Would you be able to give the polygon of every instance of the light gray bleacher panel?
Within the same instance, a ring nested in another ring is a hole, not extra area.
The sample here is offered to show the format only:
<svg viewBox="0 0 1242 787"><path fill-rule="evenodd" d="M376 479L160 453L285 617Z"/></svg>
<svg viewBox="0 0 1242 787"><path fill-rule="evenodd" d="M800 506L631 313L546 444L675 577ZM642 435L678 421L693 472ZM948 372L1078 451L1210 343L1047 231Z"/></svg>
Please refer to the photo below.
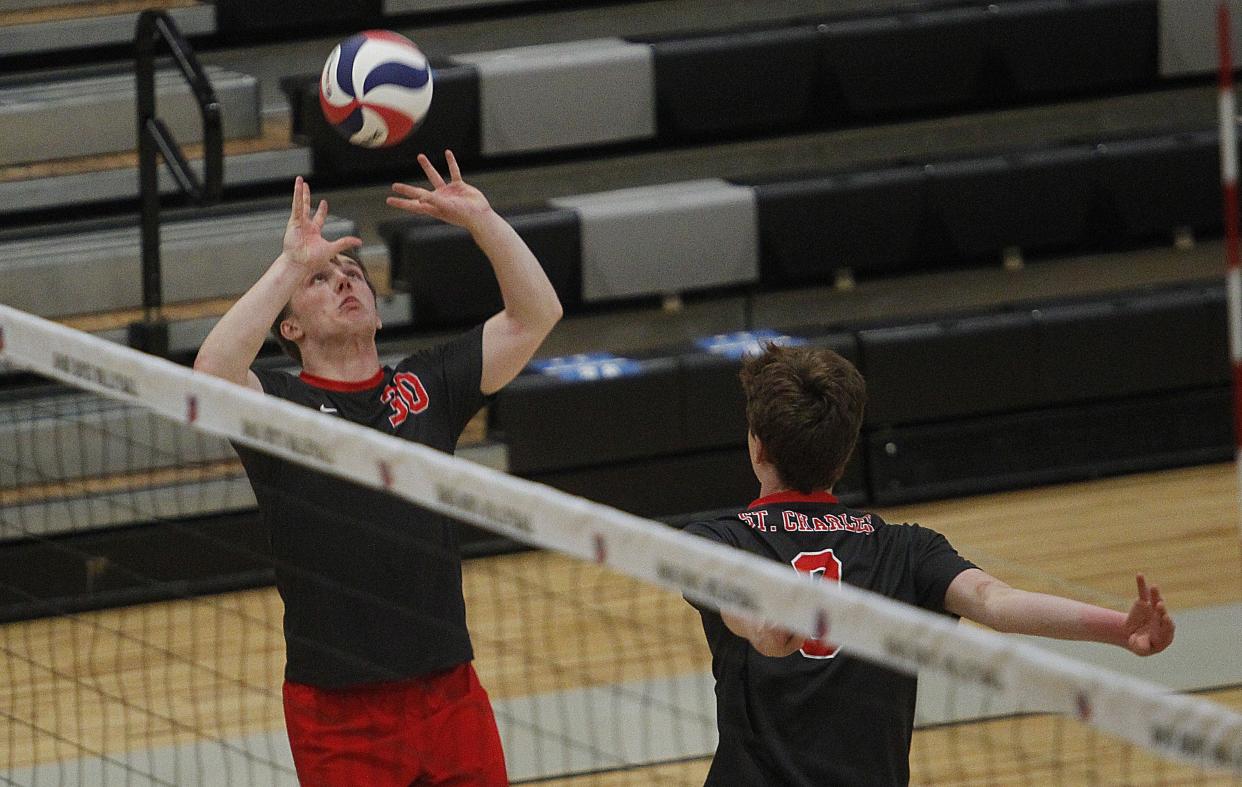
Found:
<svg viewBox="0 0 1242 787"><path fill-rule="evenodd" d="M0 507L0 540L76 532L121 525L141 524L159 520L174 520L253 509L256 505L251 486L242 473L232 476L209 481L146 487L129 491L86 495L47 502L39 502Z"/></svg>
<svg viewBox="0 0 1242 787"><path fill-rule="evenodd" d="M453 60L473 65L479 70L481 149L484 156L547 150L653 138L656 134L653 55L650 46L608 38L458 55Z"/></svg>
<svg viewBox="0 0 1242 787"><path fill-rule="evenodd" d="M135 149L136 136L134 75L128 73L0 88L0 166ZM223 108L222 125L225 138L254 137L260 133L258 82L251 76L208 66L207 73ZM193 94L179 71L162 69L156 76L158 114L182 144L201 140L201 122Z"/></svg>
<svg viewBox="0 0 1242 787"><path fill-rule="evenodd" d="M137 226L0 243L0 302L38 315L50 317L139 307L141 303L140 240ZM288 217L288 209L164 223L161 248L165 302L172 302L239 295L258 279L277 253ZM325 226L325 236L338 237L356 232L354 222L330 216Z"/></svg>
<svg viewBox="0 0 1242 787"><path fill-rule="evenodd" d="M90 394L82 393L0 404L0 481L4 486L46 483L77 478L111 475L234 458L235 454L226 440L183 427L140 408Z"/></svg>
<svg viewBox="0 0 1242 787"><path fill-rule="evenodd" d="M14 25L0 29L0 56L46 52L132 42L139 13L134 12ZM209 2L204 4L167 9L166 13L173 19L184 36L191 37L215 33L215 6Z"/></svg>
<svg viewBox="0 0 1242 787"><path fill-rule="evenodd" d="M756 281L758 276L758 241L756 203L752 189L716 179L708 179L553 199L550 205L577 210L581 222L583 299L588 302L680 292Z"/></svg>
<svg viewBox="0 0 1242 787"><path fill-rule="evenodd" d="M1216 73L1218 69L1217 36L1217 12L1218 0L1159 0L1159 64L1161 77L1178 77L1196 74ZM1242 60L1242 0L1228 0L1232 22L1232 49L1235 68Z"/></svg>
<svg viewBox="0 0 1242 787"><path fill-rule="evenodd" d="M115 169L0 182L0 213L12 211L28 211L79 204L138 197L138 172L136 166ZM288 149L225 155L223 176L225 188L273 182L291 183L296 175L310 172L313 166L309 148L297 147ZM168 194L180 192L165 166L159 168L160 191ZM202 178L202 163L200 159L191 161L191 166Z"/></svg>
<svg viewBox="0 0 1242 787"><path fill-rule="evenodd" d="M96 0L0 0L0 13L14 12L54 6L78 5L98 1Z"/></svg>

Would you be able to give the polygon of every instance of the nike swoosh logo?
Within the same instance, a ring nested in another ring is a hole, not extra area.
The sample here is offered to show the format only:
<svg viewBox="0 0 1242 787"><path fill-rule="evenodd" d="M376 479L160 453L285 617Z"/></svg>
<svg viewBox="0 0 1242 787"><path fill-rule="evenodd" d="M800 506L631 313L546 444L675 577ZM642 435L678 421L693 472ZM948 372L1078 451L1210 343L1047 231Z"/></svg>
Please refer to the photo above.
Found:
<svg viewBox="0 0 1242 787"><path fill-rule="evenodd" d="M331 414L335 414L339 411L335 408L331 408L321 404L319 408L321 412Z"/></svg>

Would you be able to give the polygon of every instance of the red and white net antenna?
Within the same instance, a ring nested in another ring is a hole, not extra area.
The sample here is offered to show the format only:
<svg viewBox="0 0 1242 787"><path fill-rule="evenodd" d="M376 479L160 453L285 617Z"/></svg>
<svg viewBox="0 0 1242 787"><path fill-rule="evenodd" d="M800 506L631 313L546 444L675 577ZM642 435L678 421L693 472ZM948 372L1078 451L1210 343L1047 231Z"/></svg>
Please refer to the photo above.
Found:
<svg viewBox="0 0 1242 787"><path fill-rule="evenodd" d="M1239 209L1237 188L1238 168L1238 154L1236 136L1237 119L1234 94L1231 22L1227 0L1223 0L1218 4L1217 22L1219 65L1219 97L1220 151L1227 272L1226 276L1229 337L1233 376L1233 395L1235 446L1235 461L1238 470L1240 505L1242 505L1242 276L1239 257Z"/></svg>

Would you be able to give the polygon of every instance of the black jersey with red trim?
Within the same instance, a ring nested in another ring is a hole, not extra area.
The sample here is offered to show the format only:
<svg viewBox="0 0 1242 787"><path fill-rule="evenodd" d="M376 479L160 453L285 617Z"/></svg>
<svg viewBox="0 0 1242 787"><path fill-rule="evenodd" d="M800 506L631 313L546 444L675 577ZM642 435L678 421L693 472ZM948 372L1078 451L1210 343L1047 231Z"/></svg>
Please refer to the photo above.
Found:
<svg viewBox="0 0 1242 787"><path fill-rule="evenodd" d="M466 627L458 533L450 519L406 501L264 453L237 446L269 531L278 587L285 605L286 679L327 688L406 678L442 670L473 659L472 647ZM254 369L266 393L451 454L463 429L481 406L482 327L439 346L414 354L363 382L346 383L270 370Z"/></svg>
<svg viewBox="0 0 1242 787"><path fill-rule="evenodd" d="M719 743L707 781L708 785L896 785L909 783L908 757L914 718L916 678L842 653L812 640L791 657L767 658L727 628L717 611L699 608L711 652L716 688ZM940 533L915 525L889 525L875 514L849 509L830 494L782 493L755 500L747 510L709 522L696 522L687 531L776 561L827 581L842 581L943 615L945 590L959 573L975 566L960 556Z"/></svg>

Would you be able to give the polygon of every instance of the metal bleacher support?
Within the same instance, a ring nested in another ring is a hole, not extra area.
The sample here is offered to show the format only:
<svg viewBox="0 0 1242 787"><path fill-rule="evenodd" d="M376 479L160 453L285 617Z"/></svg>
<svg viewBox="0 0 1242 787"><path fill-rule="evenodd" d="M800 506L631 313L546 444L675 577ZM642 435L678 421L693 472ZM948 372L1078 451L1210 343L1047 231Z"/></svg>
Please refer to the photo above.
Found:
<svg viewBox="0 0 1242 787"><path fill-rule="evenodd" d="M45 317L50 317L141 307L139 230L136 225L64 234L14 238L0 243L0 302ZM274 256L273 244L277 243L289 218L287 209L236 215L224 215L168 222L163 226L164 296L170 302L230 296L244 292L261 274ZM335 238L355 232L354 222L329 216L324 233Z"/></svg>
<svg viewBox="0 0 1242 787"><path fill-rule="evenodd" d="M134 112L135 90L133 71L66 80L0 87L0 166L132 150L136 133ZM259 93L256 79L248 75L211 67L206 71L226 111L222 115L225 138L255 137L260 133ZM201 140L201 127L193 94L176 70L163 70L156 74L156 86L162 112L175 136L190 142ZM65 133L71 129L82 129L83 133Z"/></svg>

